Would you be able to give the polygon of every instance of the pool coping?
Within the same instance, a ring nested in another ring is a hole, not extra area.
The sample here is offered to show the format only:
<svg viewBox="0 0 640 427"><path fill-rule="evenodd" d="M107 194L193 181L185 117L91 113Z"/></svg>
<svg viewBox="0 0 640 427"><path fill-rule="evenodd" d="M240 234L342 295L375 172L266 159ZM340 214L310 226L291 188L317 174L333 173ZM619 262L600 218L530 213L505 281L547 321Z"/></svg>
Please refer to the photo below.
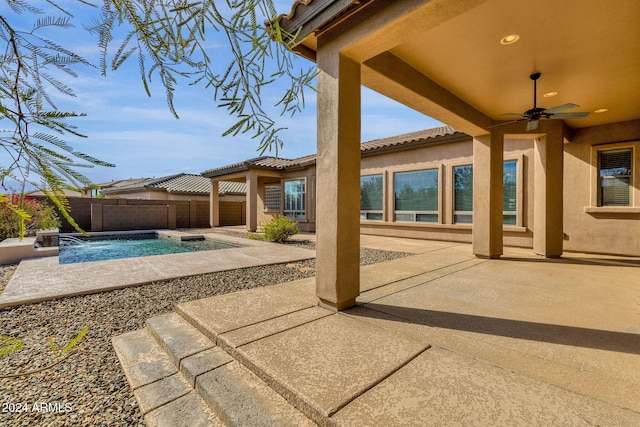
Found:
<svg viewBox="0 0 640 427"><path fill-rule="evenodd" d="M264 265L298 262L303 260L315 258L315 251L301 248L219 234L203 234L206 239L212 239L244 246L239 248L161 255L67 264L59 264L59 256L27 259L21 262L0 297L0 309L28 303L33 303L65 297L102 292L132 286L136 286L183 277ZM159 234L175 238L202 233L197 233L169 230L153 230ZM103 232L103 234L117 234L114 232Z"/></svg>

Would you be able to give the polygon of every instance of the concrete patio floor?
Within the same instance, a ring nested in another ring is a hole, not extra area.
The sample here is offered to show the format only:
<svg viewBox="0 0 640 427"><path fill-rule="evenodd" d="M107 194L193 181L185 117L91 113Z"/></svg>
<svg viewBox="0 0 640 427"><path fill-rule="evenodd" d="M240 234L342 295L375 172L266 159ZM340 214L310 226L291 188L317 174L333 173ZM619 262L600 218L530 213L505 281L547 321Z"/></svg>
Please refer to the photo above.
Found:
<svg viewBox="0 0 640 427"><path fill-rule="evenodd" d="M363 246L410 249L417 255L361 268L361 292L357 307L336 314L317 306L313 278L179 304L176 312L230 357L194 379L195 390L212 390L241 365L251 371L299 411L320 425L365 426L466 425L595 425L618 426L640 425L640 259L568 253L562 259L548 260L533 256L530 250L506 248L503 259L483 260L473 257L470 245L363 236ZM145 413L145 419L157 423L170 406L161 406ZM253 425L278 425L265 418Z"/></svg>

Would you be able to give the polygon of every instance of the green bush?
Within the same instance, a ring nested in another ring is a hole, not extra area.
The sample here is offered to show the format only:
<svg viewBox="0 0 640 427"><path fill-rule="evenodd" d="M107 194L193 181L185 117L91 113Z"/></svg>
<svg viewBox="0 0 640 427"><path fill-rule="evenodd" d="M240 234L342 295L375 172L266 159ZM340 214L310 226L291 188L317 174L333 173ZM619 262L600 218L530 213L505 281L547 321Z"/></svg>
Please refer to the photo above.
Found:
<svg viewBox="0 0 640 427"><path fill-rule="evenodd" d="M25 236L34 236L37 230L52 229L56 229L60 227L60 222L53 208L47 204L32 198L24 198L21 202L18 195L13 195L8 197L9 200L0 204L0 241L9 238L15 238L20 237L21 223L21 218L14 210L10 209L9 204L18 207L29 215L31 218L25 221Z"/></svg>
<svg viewBox="0 0 640 427"><path fill-rule="evenodd" d="M299 229L297 225L296 221L284 216L278 216L262 226L262 230L267 241L281 243L287 240L291 236L299 233Z"/></svg>

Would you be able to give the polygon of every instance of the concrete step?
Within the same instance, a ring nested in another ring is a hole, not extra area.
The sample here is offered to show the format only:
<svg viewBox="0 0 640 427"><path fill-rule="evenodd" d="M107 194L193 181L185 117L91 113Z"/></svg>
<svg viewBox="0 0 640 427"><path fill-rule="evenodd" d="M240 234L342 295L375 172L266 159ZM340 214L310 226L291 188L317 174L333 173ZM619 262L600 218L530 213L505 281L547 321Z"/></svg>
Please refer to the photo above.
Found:
<svg viewBox="0 0 640 427"><path fill-rule="evenodd" d="M209 339L185 321L184 318L176 313L170 313L163 315L151 318L146 321L146 327L159 345L160 345L171 359L176 367L180 368L182 360L201 352L214 348L215 344Z"/></svg>
<svg viewBox="0 0 640 427"><path fill-rule="evenodd" d="M237 361L234 361L219 368L204 374L197 379L196 389L203 398L214 410L227 426L242 427L246 426L265 427L295 427L316 426L316 424L291 405L280 395L252 372Z"/></svg>
<svg viewBox="0 0 640 427"><path fill-rule="evenodd" d="M128 381L133 391L147 426L169 427L210 426L214 427L225 426L199 395L194 391L192 386L178 370L172 359L159 344L147 328L117 336L112 338L112 343Z"/></svg>
<svg viewBox="0 0 640 427"><path fill-rule="evenodd" d="M176 312L148 319L144 329L113 337L112 342L148 426L315 426L311 421L259 378L186 321Z"/></svg>

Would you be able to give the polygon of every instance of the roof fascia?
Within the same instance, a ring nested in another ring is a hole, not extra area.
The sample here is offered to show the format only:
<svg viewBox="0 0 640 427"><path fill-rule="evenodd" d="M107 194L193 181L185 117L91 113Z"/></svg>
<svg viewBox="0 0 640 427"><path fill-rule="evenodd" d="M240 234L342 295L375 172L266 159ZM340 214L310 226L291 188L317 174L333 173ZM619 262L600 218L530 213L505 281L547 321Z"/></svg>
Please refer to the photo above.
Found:
<svg viewBox="0 0 640 427"><path fill-rule="evenodd" d="M294 5L293 15L290 20L287 15L279 17L280 25L284 31L290 34L296 35L298 45L302 42L307 36L319 30L323 30L345 18L364 5L371 2L371 0L315 0L308 3L303 3L298 0Z"/></svg>

